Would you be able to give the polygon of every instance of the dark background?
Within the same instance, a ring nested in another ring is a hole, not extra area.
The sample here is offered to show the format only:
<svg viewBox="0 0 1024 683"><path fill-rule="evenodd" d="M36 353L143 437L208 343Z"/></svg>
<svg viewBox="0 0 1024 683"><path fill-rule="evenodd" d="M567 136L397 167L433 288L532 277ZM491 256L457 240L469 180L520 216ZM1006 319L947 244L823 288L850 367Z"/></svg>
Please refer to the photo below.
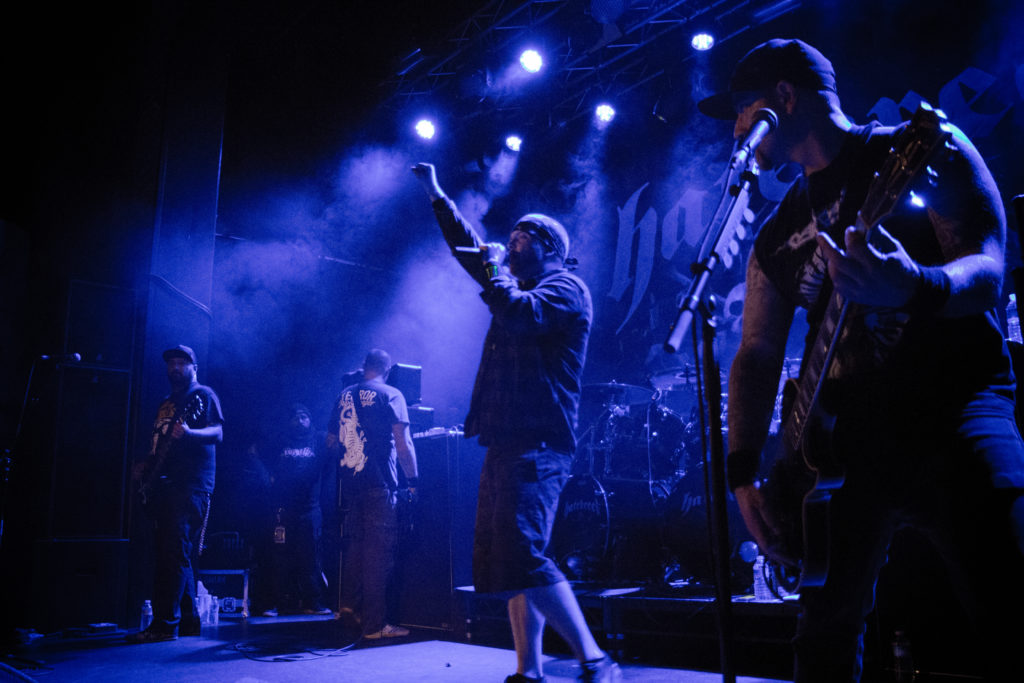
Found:
<svg viewBox="0 0 1024 683"><path fill-rule="evenodd" d="M134 519L124 480L130 460L143 453L153 412L166 387L160 350L181 342L199 352L200 379L218 390L226 417L212 526L237 529L256 514L258 503L245 493L244 454L249 445L276 428L290 402L300 399L325 421L343 374L358 366L368 347L385 347L396 361L422 366L423 400L439 426L456 426L465 413L487 318L471 282L448 257L425 199L406 168L421 159L438 165L442 184L490 238L503 240L516 216L534 209L564 218L594 298L596 318L584 383L626 382L640 386L693 367L690 350L669 357L659 351L695 256L695 243L719 195L732 126L699 117L694 102L723 83L738 55L770 36L800 37L822 49L835 63L844 108L855 121L903 119L921 98L941 105L982 150L1008 203L1008 273L1022 263L1010 198L1024 191L1020 159L1024 82L1021 9L1009 0L970 3L901 1L753 3L761 15L728 16L732 37L706 56L692 57L681 28L656 39L640 30L619 42L643 42L634 62L596 70L587 82L566 67L610 61L620 48L601 46L601 11L616 3L349 3L318 1L150 2L0 9L2 57L0 152L0 329L0 437L13 462L4 492L4 585L29 585L56 552L80 557L79 544L127 538ZM480 91L473 80L486 66L495 84L516 51L508 30L481 43L465 42L522 5L518 35L551 48L549 71L517 92ZM734 349L748 237L739 242L735 264L716 273L712 288L727 304L720 312L719 362L726 369ZM486 181L500 134L513 125L527 139L511 183L496 189ZM412 112L445 112L440 140L426 147L410 138ZM613 97L620 116L601 137L594 134L587 111L602 96ZM13 623L29 626L30 591L7 591ZM669 406L684 419L694 403L692 388L682 381ZM665 240L669 215L692 226L677 246ZM701 17L711 2L677 3L672 17ZM652 3L627 3L619 27L639 21ZM76 366L40 361L39 355L81 352ZM457 55L445 75L426 76L447 55ZM760 214L771 206L763 192L751 205ZM420 57L426 60L402 79L395 75Z"/></svg>

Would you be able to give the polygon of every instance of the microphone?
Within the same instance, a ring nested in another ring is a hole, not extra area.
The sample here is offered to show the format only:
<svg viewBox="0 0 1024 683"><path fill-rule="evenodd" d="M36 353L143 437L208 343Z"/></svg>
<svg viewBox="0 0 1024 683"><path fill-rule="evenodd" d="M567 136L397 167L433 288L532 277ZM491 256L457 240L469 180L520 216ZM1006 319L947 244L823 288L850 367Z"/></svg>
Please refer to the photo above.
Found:
<svg viewBox="0 0 1024 683"><path fill-rule="evenodd" d="M503 264L506 260L507 255L505 246L499 243L488 243L475 247L454 247L453 250L456 254L474 254L483 256L490 262L499 264Z"/></svg>
<svg viewBox="0 0 1024 683"><path fill-rule="evenodd" d="M754 122L746 137L732 157L729 168L737 168L745 165L765 136L774 130L778 125L778 116L773 110L766 108L761 108L754 115Z"/></svg>
<svg viewBox="0 0 1024 683"><path fill-rule="evenodd" d="M51 354L53 355L44 354L40 355L38 359L46 361L51 360L57 362L72 362L76 363L81 361L81 355L78 353L69 353L65 354Z"/></svg>
<svg viewBox="0 0 1024 683"><path fill-rule="evenodd" d="M484 244L477 247L468 247L462 246L454 247L453 250L458 253L473 254L486 254L490 251L504 251L504 246L498 243L490 243L488 244Z"/></svg>

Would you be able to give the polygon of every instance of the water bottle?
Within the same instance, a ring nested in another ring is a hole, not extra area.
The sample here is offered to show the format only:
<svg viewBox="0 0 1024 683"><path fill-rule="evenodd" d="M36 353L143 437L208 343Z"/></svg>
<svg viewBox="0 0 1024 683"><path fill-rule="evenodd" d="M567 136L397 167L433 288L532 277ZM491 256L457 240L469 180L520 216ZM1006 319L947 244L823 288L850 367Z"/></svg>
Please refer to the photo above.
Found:
<svg viewBox="0 0 1024 683"><path fill-rule="evenodd" d="M1019 343L1024 343L1022 336L1019 317L1017 307L1016 295L1011 292L1006 309L1007 339Z"/></svg>
<svg viewBox="0 0 1024 683"><path fill-rule="evenodd" d="M754 599L759 602L766 601L770 601L774 598L767 583L765 575L765 559L763 555L758 555L753 564L753 579Z"/></svg>
<svg viewBox="0 0 1024 683"><path fill-rule="evenodd" d="M911 653L910 643L904 631L897 629L894 633L894 637L892 645L894 681L898 683L913 683L916 679L916 674Z"/></svg>
<svg viewBox="0 0 1024 683"><path fill-rule="evenodd" d="M152 622L153 618L153 611L151 603L151 600L147 599L142 604L140 616L140 631L147 629Z"/></svg>

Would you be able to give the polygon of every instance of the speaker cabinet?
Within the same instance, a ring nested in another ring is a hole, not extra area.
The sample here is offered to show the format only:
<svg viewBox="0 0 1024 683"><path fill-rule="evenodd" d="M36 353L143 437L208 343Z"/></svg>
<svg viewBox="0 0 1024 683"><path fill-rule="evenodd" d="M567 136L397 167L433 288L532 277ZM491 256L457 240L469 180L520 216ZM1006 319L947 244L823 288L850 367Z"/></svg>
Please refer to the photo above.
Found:
<svg viewBox="0 0 1024 683"><path fill-rule="evenodd" d="M61 539L35 542L31 593L33 597L32 626L42 633L49 633L68 628L77 628L99 623L112 623L122 625L126 611L127 559L128 539Z"/></svg>
<svg viewBox="0 0 1024 683"><path fill-rule="evenodd" d="M402 624L453 631L457 627L454 588L472 583L472 546L478 484L485 452L476 442L465 439L462 432L441 429L440 433L423 436L414 439L419 469L418 501L413 514L411 529L406 528L400 540L396 574L398 604L396 617Z"/></svg>
<svg viewBox="0 0 1024 683"><path fill-rule="evenodd" d="M107 370L82 366L67 366L61 372L51 480L50 514L47 536L62 538L101 537L122 537L124 522L124 495L128 433L128 418L130 391L130 374L126 371Z"/></svg>

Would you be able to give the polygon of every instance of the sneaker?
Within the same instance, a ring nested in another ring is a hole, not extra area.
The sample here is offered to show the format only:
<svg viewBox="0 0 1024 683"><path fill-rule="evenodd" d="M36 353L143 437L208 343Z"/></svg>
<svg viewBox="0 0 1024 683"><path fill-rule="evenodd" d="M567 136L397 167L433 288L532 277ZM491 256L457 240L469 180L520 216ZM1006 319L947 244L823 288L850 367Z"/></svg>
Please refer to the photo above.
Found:
<svg viewBox="0 0 1024 683"><path fill-rule="evenodd" d="M279 613L276 607L272 608L263 611L261 616L268 617L278 617Z"/></svg>
<svg viewBox="0 0 1024 683"><path fill-rule="evenodd" d="M334 611L330 608L325 606L314 606L316 607L303 609L302 613L306 615L332 615Z"/></svg>
<svg viewBox="0 0 1024 683"><path fill-rule="evenodd" d="M506 677L504 683L546 683L547 681L546 677L542 676L538 678L532 677L520 673L516 673Z"/></svg>
<svg viewBox="0 0 1024 683"><path fill-rule="evenodd" d="M172 632L161 631L147 628L147 629L126 635L124 640L131 644L139 644L168 641L177 639L177 635Z"/></svg>
<svg viewBox="0 0 1024 683"><path fill-rule="evenodd" d="M618 683L622 681L622 675L621 670L618 665L607 653L602 659L586 661L580 664L581 669L581 673L578 680L587 683Z"/></svg>
<svg viewBox="0 0 1024 683"><path fill-rule="evenodd" d="M407 637L410 633L409 629L403 627L387 624L381 630L362 635L364 639L373 640L383 638Z"/></svg>
<svg viewBox="0 0 1024 683"><path fill-rule="evenodd" d="M193 617L191 618L182 618L178 627L178 635L182 637L198 636L201 635L201 624L198 617Z"/></svg>

